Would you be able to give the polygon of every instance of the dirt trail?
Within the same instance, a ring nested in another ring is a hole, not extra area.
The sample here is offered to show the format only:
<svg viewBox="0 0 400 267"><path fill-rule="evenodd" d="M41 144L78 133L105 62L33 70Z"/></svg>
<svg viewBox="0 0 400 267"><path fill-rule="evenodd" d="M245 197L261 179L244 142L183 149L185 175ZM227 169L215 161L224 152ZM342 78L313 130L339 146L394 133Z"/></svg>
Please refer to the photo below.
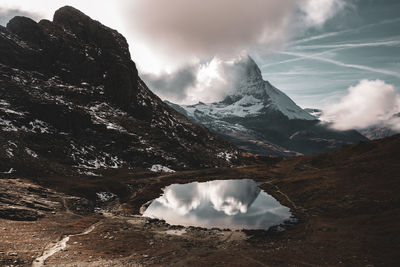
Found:
<svg viewBox="0 0 400 267"><path fill-rule="evenodd" d="M56 253L65 249L66 249L67 243L69 241L70 237L86 235L93 231L96 227L102 223L101 221L100 221L93 224L84 231L81 233L76 234L68 235L63 238L54 245L48 248L43 252L41 256L35 259L32 264L32 267L40 267L44 265L46 260L50 257Z"/></svg>

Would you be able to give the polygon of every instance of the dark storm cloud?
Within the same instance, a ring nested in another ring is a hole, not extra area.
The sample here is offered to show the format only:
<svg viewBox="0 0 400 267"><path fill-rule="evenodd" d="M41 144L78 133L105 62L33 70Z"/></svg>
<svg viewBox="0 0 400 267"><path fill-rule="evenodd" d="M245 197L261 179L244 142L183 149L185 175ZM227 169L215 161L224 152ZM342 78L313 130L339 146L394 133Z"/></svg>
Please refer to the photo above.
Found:
<svg viewBox="0 0 400 267"><path fill-rule="evenodd" d="M205 56L236 57L238 53L255 45L278 46L287 40L301 26L307 27L320 26L328 19L332 17L346 6L346 0L250 0L246 1L240 0L170 0L166 1L148 0L138 0L134 1L126 1L124 18L128 23L131 32L147 43L166 52L174 51L173 56L183 55L201 58Z"/></svg>
<svg viewBox="0 0 400 267"><path fill-rule="evenodd" d="M154 46L158 45L166 51L179 52L184 55L194 55L198 57L214 55L226 55L231 56L256 43L273 43L280 42L285 38L287 26L294 8L298 0L283 0L277 1L255 0L250 1L236 0L204 0L200 1L180 0L157 1L153 0L137 0L128 4L126 11L130 13L126 18L130 23L131 30Z"/></svg>
<svg viewBox="0 0 400 267"><path fill-rule="evenodd" d="M178 70L172 74L164 73L159 75L151 74L141 74L142 77L153 91L164 98L173 99L178 102L184 100L187 96L187 92L191 87L195 85L198 68L194 66L186 66Z"/></svg>

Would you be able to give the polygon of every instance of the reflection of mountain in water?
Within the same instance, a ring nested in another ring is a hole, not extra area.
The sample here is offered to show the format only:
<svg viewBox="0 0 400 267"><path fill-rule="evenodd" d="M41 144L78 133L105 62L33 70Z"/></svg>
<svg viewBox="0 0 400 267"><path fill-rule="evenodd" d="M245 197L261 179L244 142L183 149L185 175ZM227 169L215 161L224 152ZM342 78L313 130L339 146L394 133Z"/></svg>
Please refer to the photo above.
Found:
<svg viewBox="0 0 400 267"><path fill-rule="evenodd" d="M248 208L254 201L260 192L260 190L257 185L253 180L221 180L202 183L179 184L171 185L164 190L164 194L156 200L169 208L171 208L183 216L192 210L198 208L200 204L210 202L216 211L222 211L227 215L234 215L240 212L242 213L246 213Z"/></svg>
<svg viewBox="0 0 400 267"><path fill-rule="evenodd" d="M153 202L144 213L144 216L153 217L163 219L172 224L190 225L208 227L255 228L267 228L273 225L280 224L285 220L289 219L291 215L288 208L283 206L273 198L261 190L253 180L244 179L242 180L220 180L201 183L177 184L171 185L164 189L164 194Z"/></svg>
<svg viewBox="0 0 400 267"><path fill-rule="evenodd" d="M221 181L214 181L203 183L198 184L198 189L204 196L208 197L212 204L214 208L218 211L222 211L228 215L234 215L240 212L242 213L246 213L248 209L257 197L261 191L253 180L249 180L245 180Z"/></svg>

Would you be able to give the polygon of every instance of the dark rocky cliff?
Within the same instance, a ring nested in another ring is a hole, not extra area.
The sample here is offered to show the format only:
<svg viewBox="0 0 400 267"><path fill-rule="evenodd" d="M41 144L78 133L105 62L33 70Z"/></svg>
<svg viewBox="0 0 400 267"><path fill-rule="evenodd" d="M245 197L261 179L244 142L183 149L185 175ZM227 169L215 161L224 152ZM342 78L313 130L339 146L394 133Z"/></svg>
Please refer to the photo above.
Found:
<svg viewBox="0 0 400 267"><path fill-rule="evenodd" d="M42 20L38 23L26 17L16 17L9 21L6 28L0 26L0 146L0 172L59 173L79 172L92 174L95 170L109 168L148 168L155 164L160 164L175 169L200 168L219 166L228 166L235 163L237 152L235 147L221 140L206 129L191 122L162 102L157 96L153 94L139 76L135 64L131 59L126 39L116 31L105 26L73 8L67 6L56 11L53 21Z"/></svg>

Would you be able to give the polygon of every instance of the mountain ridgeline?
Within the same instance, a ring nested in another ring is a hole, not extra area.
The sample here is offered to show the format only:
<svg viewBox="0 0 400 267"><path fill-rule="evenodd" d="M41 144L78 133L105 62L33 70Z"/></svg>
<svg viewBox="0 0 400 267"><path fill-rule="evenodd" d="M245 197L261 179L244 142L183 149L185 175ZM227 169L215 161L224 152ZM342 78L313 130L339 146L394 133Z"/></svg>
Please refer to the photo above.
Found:
<svg viewBox="0 0 400 267"><path fill-rule="evenodd" d="M231 94L226 97L223 101L207 104L201 102L194 105L179 105L166 101L169 105L195 122L204 125L212 131L241 148L251 152L270 155L290 156L300 154L323 153L333 151L346 144L357 143L368 139L356 131L336 131L323 124L315 117L295 104L288 96L263 79L260 69L251 57L247 57L235 62L232 68L235 73L236 80Z"/></svg>
<svg viewBox="0 0 400 267"><path fill-rule="evenodd" d="M105 26L72 7L67 6L55 11L53 21L42 20L38 23L26 17L13 17L5 27L0 26L0 144L0 172L7 173L17 172L34 174L43 173L80 173L95 175L94 170L108 168L149 168L156 163L174 169L185 169L233 165L238 155L237 148L217 137L204 127L196 125L161 101L157 96L153 94L139 76L135 64L131 59L126 39L116 31Z"/></svg>

